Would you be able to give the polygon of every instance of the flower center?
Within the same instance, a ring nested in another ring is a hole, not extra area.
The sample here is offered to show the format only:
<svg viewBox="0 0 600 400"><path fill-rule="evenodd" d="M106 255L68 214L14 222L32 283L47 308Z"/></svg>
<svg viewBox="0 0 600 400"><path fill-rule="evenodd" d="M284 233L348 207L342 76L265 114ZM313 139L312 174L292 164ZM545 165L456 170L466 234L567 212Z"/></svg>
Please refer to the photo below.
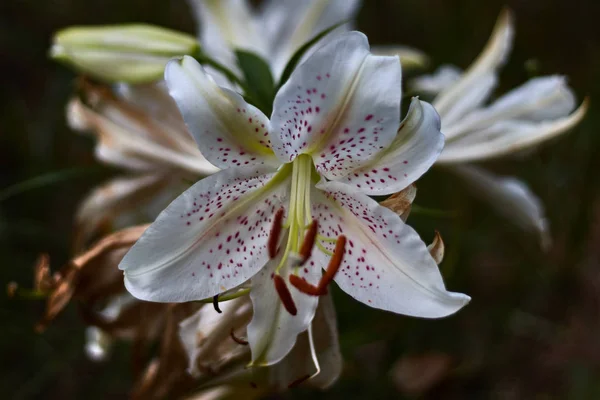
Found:
<svg viewBox="0 0 600 400"><path fill-rule="evenodd" d="M327 293L327 287L333 279L341 264L346 240L343 235L336 239L326 238L318 234L318 221L312 219L310 194L313 184L313 178L318 177L313 165L311 156L302 153L292 162L292 177L290 199L287 220L283 224L283 210L279 210L275 216L268 243L270 257L275 258L277 254L277 248L282 230L287 228L287 241L284 252L278 264L273 278L276 290L286 310L292 315L296 315L297 309L286 283L281 270L287 267L292 268L289 275L289 282L302 293L313 296L320 296ZM314 246L331 257L330 261L325 273L316 286L310 283L298 275L298 270L310 257ZM332 253L319 241L336 242L335 248Z"/></svg>
<svg viewBox="0 0 600 400"><path fill-rule="evenodd" d="M296 157L292 164L292 178L288 217L283 227L289 229L289 232L283 256L276 270L278 274L286 264L291 261L296 267L303 263L302 256L307 255L301 253L301 246L304 240L304 230L310 227L312 221L310 195L312 184L313 166L312 159L309 155L303 154Z"/></svg>

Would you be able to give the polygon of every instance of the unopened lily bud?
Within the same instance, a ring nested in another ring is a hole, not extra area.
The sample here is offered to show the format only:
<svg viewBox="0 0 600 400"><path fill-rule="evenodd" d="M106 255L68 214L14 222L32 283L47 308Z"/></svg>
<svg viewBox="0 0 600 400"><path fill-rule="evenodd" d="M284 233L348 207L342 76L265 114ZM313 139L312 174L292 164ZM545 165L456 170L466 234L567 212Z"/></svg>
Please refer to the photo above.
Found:
<svg viewBox="0 0 600 400"><path fill-rule="evenodd" d="M147 83L161 79L163 75L166 63L173 57L189 54L193 54L199 50L199 44L193 36L151 25L137 24L104 26L94 27L72 27L64 29L55 34L50 54L53 58L70 65L79 71L109 82Z"/></svg>

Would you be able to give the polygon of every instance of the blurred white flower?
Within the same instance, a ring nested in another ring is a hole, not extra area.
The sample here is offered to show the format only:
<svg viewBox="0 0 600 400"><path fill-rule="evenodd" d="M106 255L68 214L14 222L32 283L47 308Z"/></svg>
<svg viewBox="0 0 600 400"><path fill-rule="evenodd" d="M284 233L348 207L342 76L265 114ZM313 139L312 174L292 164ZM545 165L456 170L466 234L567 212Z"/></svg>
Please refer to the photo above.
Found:
<svg viewBox="0 0 600 400"><path fill-rule="evenodd" d="M456 67L443 66L434 75L421 77L412 81L411 89L417 92L437 94L432 103L441 116L443 132L446 138L446 145L436 164L452 167L462 165L456 172L468 182L474 193L486 199L501 213L526 230L537 232L542 246L547 246L549 242L549 232L541 203L524 184L515 179L500 178L484 170L464 164L512 154L535 146L569 130L581 121L588 108L587 100L575 111L575 97L563 76L547 76L535 78L489 103L489 99L498 83L498 70L505 62L512 46L514 31L511 13L505 10L500 17L490 40L476 61L462 75Z"/></svg>
<svg viewBox="0 0 600 400"><path fill-rule="evenodd" d="M225 395L236 395L240 398L253 398L287 390L290 386L303 385L324 389L330 386L338 379L342 369L342 358L339 346L335 310L330 295L326 295L321 298L314 318L308 331L301 334L290 353L279 362L271 366L258 369L248 369L247 365L251 359L250 348L246 340L248 324L252 317L252 305L248 296L219 303L222 313L217 313L213 307L208 305L203 307L194 315L180 323L180 338L188 356L189 364L188 372L200 383L198 391L190 398L199 399L220 398Z"/></svg>
<svg viewBox="0 0 600 400"><path fill-rule="evenodd" d="M237 69L234 50L240 49L254 52L263 57L271 66L275 79L279 78L285 66L295 51L322 31L336 24L348 21L341 30L348 30L360 6L360 0L265 0L259 9L254 9L248 0L188 0L199 23L199 36L204 52L233 70Z"/></svg>
<svg viewBox="0 0 600 400"><path fill-rule="evenodd" d="M81 86L82 98L75 98L68 104L67 113L69 124L75 130L92 133L98 140L95 151L98 159L106 164L119 167L128 172L128 176L119 176L97 188L81 203L76 217L75 250L80 251L87 242L95 236L103 225L124 226L153 219L163 207L188 186L184 180L195 181L218 170L201 155L186 127L175 104L161 83L131 86L122 84L114 91L84 82Z"/></svg>

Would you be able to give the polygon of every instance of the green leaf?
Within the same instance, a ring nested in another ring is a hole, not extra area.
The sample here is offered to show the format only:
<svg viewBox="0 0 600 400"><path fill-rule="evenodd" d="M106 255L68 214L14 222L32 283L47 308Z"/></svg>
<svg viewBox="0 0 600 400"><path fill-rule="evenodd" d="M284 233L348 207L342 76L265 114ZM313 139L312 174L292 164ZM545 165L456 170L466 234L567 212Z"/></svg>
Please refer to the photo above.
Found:
<svg viewBox="0 0 600 400"><path fill-rule="evenodd" d="M250 99L265 115L270 116L275 95L275 83L269 66L266 61L254 53L242 50L235 50L238 64L243 74L245 82L244 88L246 97Z"/></svg>
<svg viewBox="0 0 600 400"><path fill-rule="evenodd" d="M334 25L324 30L319 33L306 43L299 48L293 55L287 64L284 70L279 82L277 86L277 90L287 81L296 67L302 57L306 52L309 49L317 43L321 39L326 35L335 29L348 22L349 21L345 20Z"/></svg>
<svg viewBox="0 0 600 400"><path fill-rule="evenodd" d="M221 64L217 61L208 56L200 49L196 53L192 55L200 64L210 66L220 72L228 79L230 83L240 85L238 86L243 86L243 83L239 77L235 73L225 66Z"/></svg>

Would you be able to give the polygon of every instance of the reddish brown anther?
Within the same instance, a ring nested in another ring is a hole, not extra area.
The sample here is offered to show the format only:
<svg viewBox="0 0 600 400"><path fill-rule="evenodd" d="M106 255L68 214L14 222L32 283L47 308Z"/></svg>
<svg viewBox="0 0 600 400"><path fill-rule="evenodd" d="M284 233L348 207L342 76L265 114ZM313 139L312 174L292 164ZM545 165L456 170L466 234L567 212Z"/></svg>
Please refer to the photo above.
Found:
<svg viewBox="0 0 600 400"><path fill-rule="evenodd" d="M300 385L311 377L311 375L305 375L295 380L288 385L288 388L293 388Z"/></svg>
<svg viewBox="0 0 600 400"><path fill-rule="evenodd" d="M269 256L271 259L276 257L277 253L277 247L282 228L283 223L283 219L284 209L280 208L276 213L274 217L273 222L269 236L268 241L268 248Z"/></svg>
<svg viewBox="0 0 600 400"><path fill-rule="evenodd" d="M324 294L318 287L313 285L309 283L306 279L296 275L290 275L289 280L292 285L301 292L308 295L317 296Z"/></svg>
<svg viewBox="0 0 600 400"><path fill-rule="evenodd" d="M297 309L290 292L283 278L279 275L275 275L273 278L275 287L277 291L281 301L286 309L291 315L295 316L297 313Z"/></svg>
<svg viewBox="0 0 600 400"><path fill-rule="evenodd" d="M339 269L343 258L346 241L346 237L344 235L340 235L337 240L335 248L325 273L321 278L318 287L321 292L326 293L328 284L333 280Z"/></svg>
<svg viewBox="0 0 600 400"><path fill-rule="evenodd" d="M247 345L250 343L247 341L242 339L235 336L234 332L234 328L231 328L230 333L231 338L237 343L243 345Z"/></svg>
<svg viewBox="0 0 600 400"><path fill-rule="evenodd" d="M300 265L302 265L310 258L312 251L313 247L314 247L318 229L318 224L317 220L313 220L311 224L308 229L301 246L299 253L301 260Z"/></svg>

